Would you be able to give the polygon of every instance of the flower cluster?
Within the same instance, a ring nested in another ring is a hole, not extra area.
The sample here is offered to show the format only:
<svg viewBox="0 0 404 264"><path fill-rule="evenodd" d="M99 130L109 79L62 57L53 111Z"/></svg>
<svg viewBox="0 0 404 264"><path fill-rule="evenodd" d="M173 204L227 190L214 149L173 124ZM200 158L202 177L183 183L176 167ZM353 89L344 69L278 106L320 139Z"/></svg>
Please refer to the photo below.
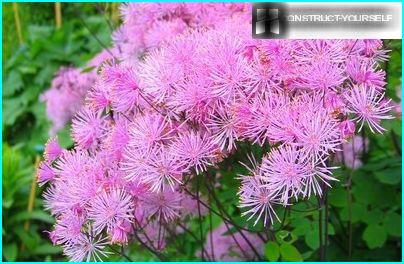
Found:
<svg viewBox="0 0 404 264"><path fill-rule="evenodd" d="M244 260L258 260L256 254L262 255L264 250L264 243L257 234L247 232L239 233L231 233L228 231L235 227L225 223L223 223L218 227L206 235L206 243L204 249L204 258L214 261L219 261L228 262ZM202 253L198 251L198 256L202 257Z"/></svg>
<svg viewBox="0 0 404 264"><path fill-rule="evenodd" d="M69 122L70 122L75 113L83 107L85 95L94 83L96 79L96 69L102 65L106 61L113 59L113 54L110 54L110 51L104 50L97 55L90 61L87 64L85 68L65 67L61 67L56 74L49 89L41 95L40 100L46 103L46 112L48 119L52 122L52 126L49 132L50 135L54 135Z"/></svg>
<svg viewBox="0 0 404 264"><path fill-rule="evenodd" d="M378 66L387 56L380 40L255 40L251 38L251 26L249 8L247 4L180 3L176 4L129 4L122 7L124 24L114 35L114 48L121 51L121 59L103 62L93 85L86 94L85 105L76 114L72 123L72 137L75 143L74 150L61 149L54 138L46 144L45 157L38 170L39 184L49 183L45 195L46 206L56 218L55 228L50 233L52 241L63 246L65 254L73 260L97 260L106 255L110 244L126 244L133 237L157 251L165 247L164 239L178 222L210 210L199 198L199 192L192 196L190 183L196 175L205 176L208 168L217 164L237 151L237 142L244 141L270 148L259 163L251 156L250 175L241 175L240 203L243 213L255 222L262 221L267 225L277 219L274 206L288 206L299 199L322 195L324 189L336 180L332 175L331 158L341 150L344 143L366 126L373 132L382 133L381 120L393 118L389 113L393 106L384 98L385 72ZM246 256L239 247L236 251L237 259L252 259L249 249ZM223 260L230 259L217 246L213 251ZM215 236L221 236L224 231L222 226ZM227 247L234 245L225 241Z"/></svg>

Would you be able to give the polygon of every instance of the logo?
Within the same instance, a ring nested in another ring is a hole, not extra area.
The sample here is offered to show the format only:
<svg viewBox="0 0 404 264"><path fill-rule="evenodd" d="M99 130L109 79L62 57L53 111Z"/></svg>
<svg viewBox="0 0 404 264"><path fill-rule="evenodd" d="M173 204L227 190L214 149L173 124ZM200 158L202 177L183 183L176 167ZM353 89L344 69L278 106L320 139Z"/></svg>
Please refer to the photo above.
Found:
<svg viewBox="0 0 404 264"><path fill-rule="evenodd" d="M253 38L285 38L287 25L286 20L285 8L281 4L277 3L254 3L252 13L252 34Z"/></svg>

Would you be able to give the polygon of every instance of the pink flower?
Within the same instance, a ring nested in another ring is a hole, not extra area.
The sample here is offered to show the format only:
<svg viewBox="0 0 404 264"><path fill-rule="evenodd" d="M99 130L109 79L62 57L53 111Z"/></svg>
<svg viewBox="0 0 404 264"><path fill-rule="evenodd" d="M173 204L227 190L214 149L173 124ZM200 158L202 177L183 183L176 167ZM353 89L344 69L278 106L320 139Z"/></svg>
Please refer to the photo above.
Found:
<svg viewBox="0 0 404 264"><path fill-rule="evenodd" d="M119 64L121 65L104 66L102 74L106 83L111 86L111 98L113 110L119 112L127 112L134 109L139 103L140 98L139 83L137 75L136 77L135 69L131 66L123 64Z"/></svg>
<svg viewBox="0 0 404 264"><path fill-rule="evenodd" d="M236 148L236 142L238 139L237 129L236 124L237 126L237 120L232 110L228 111L224 111L224 109L220 109L219 111L214 114L212 114L207 122L207 126L212 134L213 142L219 146L222 151L226 150L229 152Z"/></svg>
<svg viewBox="0 0 404 264"><path fill-rule="evenodd" d="M200 122L205 122L214 110L213 106L215 101L215 98L210 88L211 84L211 81L207 79L202 75L197 73L188 80L179 83L175 94L172 99L168 104L169 108L178 113L181 112L185 112L189 120Z"/></svg>
<svg viewBox="0 0 404 264"><path fill-rule="evenodd" d="M183 173L187 172L186 164L179 157L174 155L169 149L165 148L157 148L152 150L153 154L150 159L143 177L142 176L141 182L151 185L150 191L159 191L164 190L165 186L169 185L173 190L177 183L182 183L182 179Z"/></svg>
<svg viewBox="0 0 404 264"><path fill-rule="evenodd" d="M78 241L73 244L67 244L63 245L63 250L65 255L69 257L70 260L75 262L88 261L86 262L93 261L102 261L102 257L106 257L111 253L105 250L106 245L108 244L107 237L102 237L102 235L98 235L94 233L89 226L89 234L83 234L78 237Z"/></svg>
<svg viewBox="0 0 404 264"><path fill-rule="evenodd" d="M387 113L393 108L384 97L385 72L378 63L389 58L380 40L251 40L251 22L250 3L128 3L121 6L123 23L113 34L113 45L86 64L91 67L84 70L72 67L61 69L53 81L51 89L42 96L47 105L47 113L53 124L53 134L73 118L72 127L73 150L63 150L53 138L45 146L45 161L40 164L37 171L39 185L47 184L44 194L44 206L56 219L55 229L49 234L53 243L60 245L71 261L100 260L110 253L105 250L108 245L140 242L158 251L163 250L178 232L177 223L187 227L199 213L206 214L209 208L198 202L210 203L202 188L200 202L190 192L194 190L195 174L228 165L242 153L235 147L257 144L261 146L251 146L255 153L264 153L261 164L250 158L253 168L247 168L249 175L240 175L241 185L239 192L241 215L256 224L260 222L267 226L275 222L277 207L292 205L297 199L323 196L324 188L332 187L334 166L329 165L337 157L341 162L359 164L354 144L351 154L345 141L356 134L354 122L369 124L372 131L381 132L380 120L393 118ZM255 234L244 232L243 236L230 230L232 226L223 224L208 235L204 255L209 260L256 260L253 248L262 256L264 242ZM221 168L212 184L217 188L225 188L226 174Z"/></svg>
<svg viewBox="0 0 404 264"><path fill-rule="evenodd" d="M359 86L352 86L349 92L346 97L346 99L349 103L348 108L348 112L355 115L353 120L360 124L358 131L359 133L361 131L365 122L368 124L370 129L372 133L381 133L386 130L380 125L380 121L386 119L391 119L394 117L388 114L393 107L389 104L391 100L383 101L384 94L380 94L374 87L367 87L363 85Z"/></svg>
<svg viewBox="0 0 404 264"><path fill-rule="evenodd" d="M118 244L123 244L123 245L128 243L128 236L130 232L132 232L133 229L131 223L128 221L124 220L119 222L112 228L111 232L110 230L111 243L113 244L117 243Z"/></svg>
<svg viewBox="0 0 404 264"><path fill-rule="evenodd" d="M54 171L52 167L48 164L45 162L41 162L38 167L37 170L37 181L39 184L39 186L42 186L49 181L52 181L55 177L56 176Z"/></svg>
<svg viewBox="0 0 404 264"><path fill-rule="evenodd" d="M219 53L215 63L211 67L210 79L212 82L211 90L213 95L222 98L226 103L230 102L234 102L237 97L244 92L246 86L248 86L247 78L248 76L249 65L246 59L241 56L227 57L228 56L220 57L221 54Z"/></svg>
<svg viewBox="0 0 404 264"><path fill-rule="evenodd" d="M149 218L154 217L158 220L162 219L167 222L179 217L180 204L181 200L181 195L179 192L175 191L170 188L168 188L161 192L157 193L152 192L145 194L142 198L141 203L144 208L146 214Z"/></svg>
<svg viewBox="0 0 404 264"><path fill-rule="evenodd" d="M267 188L275 194L279 194L280 198L280 202L284 205L287 205L291 202L289 198L295 198L296 201L300 195L304 194L305 185L308 178L312 177L314 173L311 168L311 162L304 150L300 150L295 147L286 146L273 149L267 156L263 158L259 177Z"/></svg>
<svg viewBox="0 0 404 264"><path fill-rule="evenodd" d="M338 123L335 119L330 116L325 112L317 108L317 112L307 112L303 114L301 120L302 124L301 128L296 130L297 140L296 145L302 147L302 151L306 153L306 155L312 155L312 158L318 160L323 160L330 153L335 152L339 150L339 145L341 144L340 131L338 128Z"/></svg>
<svg viewBox="0 0 404 264"><path fill-rule="evenodd" d="M343 99L340 95L333 91L330 91L325 94L325 96L324 101L326 109L331 110L329 111L336 115L337 115L341 113L344 114L345 112L345 105L342 99Z"/></svg>
<svg viewBox="0 0 404 264"><path fill-rule="evenodd" d="M72 136L76 143L79 148L84 149L91 149L95 148L103 135L105 122L103 117L101 116L101 112L96 113L88 108L85 108L78 112L72 122Z"/></svg>
<svg viewBox="0 0 404 264"><path fill-rule="evenodd" d="M117 160L121 160L123 156L124 149L128 144L130 138L129 137L128 124L129 122L124 118L120 116L116 118L115 123L112 127L110 132L105 140L105 144L104 146L106 151L110 151L116 158Z"/></svg>
<svg viewBox="0 0 404 264"><path fill-rule="evenodd" d="M151 149L156 146L163 144L167 140L171 138L169 125L163 117L158 113L157 113L140 116L129 125L129 146L143 151L147 151Z"/></svg>
<svg viewBox="0 0 404 264"><path fill-rule="evenodd" d="M147 151L139 151L139 149L131 147L126 147L123 160L121 163L122 169L126 174L125 178L130 181L138 184L142 183L144 175L148 168L150 162L151 156L154 153Z"/></svg>
<svg viewBox="0 0 404 264"><path fill-rule="evenodd" d="M156 21L148 31L145 37L145 45L150 48L153 47L157 47L164 42L171 41L171 39L180 34L187 28L187 24L181 19L177 18L170 21L166 21L162 20L160 21Z"/></svg>
<svg viewBox="0 0 404 264"><path fill-rule="evenodd" d="M111 102L111 87L107 83L102 80L98 80L93 86L87 94L86 101L89 106L96 111L101 111L110 106Z"/></svg>
<svg viewBox="0 0 404 264"><path fill-rule="evenodd" d="M352 121L347 119L347 120L342 121L339 126L340 128L341 133L341 137L344 139L347 139L353 136L355 132L355 125Z"/></svg>
<svg viewBox="0 0 404 264"><path fill-rule="evenodd" d="M347 53L344 47L344 41L340 40L325 40L319 39L317 40L307 40L295 41L292 43L294 52L294 57L299 61L307 64L311 64L316 63L319 61L327 62L331 64L337 64L342 62L346 60Z"/></svg>
<svg viewBox="0 0 404 264"><path fill-rule="evenodd" d="M173 153L181 160L186 164L187 168L192 169L198 174L206 170L207 166L211 165L213 161L217 156L217 148L212 140L205 134L200 134L199 132L195 132L191 131L191 132L179 135L177 140L173 144Z"/></svg>
<svg viewBox="0 0 404 264"><path fill-rule="evenodd" d="M332 90L337 90L340 85L345 81L346 77L343 73L344 69L340 65L336 64L332 64L328 62L324 61L319 62L311 65L305 65L299 69L301 73L301 83L299 84L299 88L323 91Z"/></svg>
<svg viewBox="0 0 404 264"><path fill-rule="evenodd" d="M61 155L63 150L60 146L58 142L57 138L52 138L50 139L49 139L45 146L44 156L45 158L48 162L52 162L56 159Z"/></svg>
<svg viewBox="0 0 404 264"><path fill-rule="evenodd" d="M278 194L270 188L266 187L260 179L258 174L257 176L246 176L242 177L242 184L238 193L240 197L240 202L239 207L243 209L242 216L249 215L247 221L253 218L255 219L254 226L258 223L262 219L265 226L270 222L272 224L275 217L279 222L279 219L273 207L275 204L279 204Z"/></svg>
<svg viewBox="0 0 404 264"><path fill-rule="evenodd" d="M78 242L81 238L83 236L82 231L83 225L85 221L85 218L71 211L62 215L57 220L54 231L51 232L53 239L54 237L55 244L73 244Z"/></svg>
<svg viewBox="0 0 404 264"><path fill-rule="evenodd" d="M97 234L101 233L105 227L110 233L115 226L123 221L131 221L133 208L132 209L132 205L131 196L121 190L112 189L110 193L103 191L92 200L90 209L88 213L88 218L93 221L94 232Z"/></svg>
<svg viewBox="0 0 404 264"><path fill-rule="evenodd" d="M46 110L48 118L53 122L52 127L49 134L53 135L63 127L73 116L76 111L82 107L84 100L83 100L86 93L90 88L94 81L95 77L92 72L82 73L81 69L70 67L61 67L52 81L51 88L42 94L40 100L46 103Z"/></svg>
<svg viewBox="0 0 404 264"><path fill-rule="evenodd" d="M384 90L385 83L385 73L382 69L377 70L378 65L375 61L369 60L361 60L357 57L355 57L349 61L348 61L346 70L347 72L353 80L356 85L364 85L368 87L373 87L377 90L380 91Z"/></svg>

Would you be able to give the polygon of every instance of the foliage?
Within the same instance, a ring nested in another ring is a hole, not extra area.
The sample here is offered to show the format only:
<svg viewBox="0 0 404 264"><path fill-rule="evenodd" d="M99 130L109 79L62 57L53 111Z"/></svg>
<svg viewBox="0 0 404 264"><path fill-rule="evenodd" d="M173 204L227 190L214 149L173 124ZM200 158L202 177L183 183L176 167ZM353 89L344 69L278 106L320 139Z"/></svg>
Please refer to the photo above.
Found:
<svg viewBox="0 0 404 264"><path fill-rule="evenodd" d="M49 126L46 118L44 104L39 101L40 94L50 86L51 78L61 65L73 65L80 66L101 49L100 45L82 24L81 19L66 20L62 29L57 30L52 26L46 26L30 25L27 43L21 46L17 51L7 62L4 70L3 89L3 134L6 140L12 144L19 142L24 142L24 148L31 153L46 141ZM104 43L108 43L110 33L103 17L93 16L85 18L85 23L90 29ZM67 144L69 143L68 134L65 130L61 135L62 140ZM31 131L27 135L26 131Z"/></svg>
<svg viewBox="0 0 404 264"><path fill-rule="evenodd" d="M27 3L18 5L23 28L24 44L19 46L15 30L14 17L11 4L3 4L3 45L5 49L3 64L3 203L3 258L8 261L35 260L39 261L50 260L65 260L60 255L60 248L52 245L45 230L49 229L54 220L43 209L42 200L39 198L43 190L37 190L32 211L28 212L28 203L31 185L34 179L34 163L37 157L41 152L48 136L49 122L46 117L44 104L40 102L39 97L42 92L48 88L55 72L63 65L81 66L102 49L98 42L88 31L77 14L78 10L85 17L84 22L89 29L107 46L110 40L110 31L103 16L97 15L98 11L94 6L86 4L65 5L63 11L63 27L57 31L54 26L54 4L48 3L37 4ZM68 127L58 134L62 144L67 148L71 143ZM11 55L9 47L18 47ZM25 225L27 221L31 222L26 229Z"/></svg>
<svg viewBox="0 0 404 264"><path fill-rule="evenodd" d="M21 146L10 147L7 143L3 142L3 201L2 205L3 215L3 254L6 261L14 261L24 259L36 260L51 259L51 255L60 252L60 248L52 245L44 232L48 226L55 221L46 213L42 209L42 203L40 199L36 199L33 207L31 211L27 211L30 190L31 186L36 186L34 174L34 168L29 157L25 156L21 151Z"/></svg>
<svg viewBox="0 0 404 264"><path fill-rule="evenodd" d="M44 105L38 101L39 96L49 85L54 72L62 65L82 65L102 48L74 14L73 8L63 12L67 16L61 30L54 30L52 16L42 10L54 8L49 4L43 4L39 10L26 5L20 5L20 11L30 16L21 15L24 25L32 24L36 12L44 15L23 31L27 42L13 54L6 52L5 59L3 87L3 150L3 258L9 261L20 260L63 260L60 248L51 245L45 230L49 230L53 220L43 209L42 199L36 198L31 212L27 212L30 190L34 175L34 162L48 136L49 124L45 116ZM316 261L321 258L332 261L344 261L353 260L370 261L401 260L401 218L402 212L401 191L401 118L383 124L389 132L382 136L374 136L366 132L371 142L362 159L364 166L354 170L344 167L335 172L339 180L328 192L327 207L317 210L318 202L315 198L300 202L292 208L280 209L278 213L282 221L265 231L271 239L266 245L264 255L268 261ZM235 161L246 159L242 155L252 151L258 154L262 149L240 143L238 148L244 150L221 166L220 185L216 194L217 202L210 203L215 210L225 210L240 226L254 230L263 230L262 226L253 226L241 218L236 195L239 186L236 175L247 171ZM396 91L401 84L401 41L388 41L391 58L385 67L387 71L387 95L399 101ZM166 253L176 260L197 260L194 253L200 249L200 242L185 233L170 241ZM101 15L86 17L86 23L102 42L108 44L110 32ZM135 261L152 261L158 259L135 244L124 253ZM203 217L203 232L204 239L211 228L219 226L220 218L213 214ZM11 7L5 4L3 25L9 27L8 32L14 32ZM69 127L59 133L59 138L64 148L71 144ZM7 45L17 46L16 36L12 34L6 35ZM199 234L199 222L194 218L190 228L193 233ZM114 255L107 260L113 261L125 261L124 256ZM179 259L177 247L184 251ZM93 8L83 12L95 13ZM324 246L326 234L328 238L328 244ZM36 190L37 198L42 190ZM329 221L325 225L326 213ZM207 193L205 186L201 191Z"/></svg>

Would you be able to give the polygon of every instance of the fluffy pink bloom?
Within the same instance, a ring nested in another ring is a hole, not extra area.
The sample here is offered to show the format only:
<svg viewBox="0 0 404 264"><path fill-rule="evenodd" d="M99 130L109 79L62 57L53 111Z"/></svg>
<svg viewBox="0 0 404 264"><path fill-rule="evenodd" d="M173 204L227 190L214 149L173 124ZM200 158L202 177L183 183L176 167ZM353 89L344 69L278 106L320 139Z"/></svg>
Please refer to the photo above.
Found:
<svg viewBox="0 0 404 264"><path fill-rule="evenodd" d="M103 132L105 123L104 119L101 115L101 111L97 113L88 108L85 108L78 112L72 122L72 136L76 143L79 148L84 149L90 149L94 148L98 144L98 140L103 136Z"/></svg>
<svg viewBox="0 0 404 264"><path fill-rule="evenodd" d="M332 170L338 168L336 167L329 167L325 166L322 160L318 160L311 164L311 168L313 173L311 176L306 179L305 185L305 189L303 195L303 197L310 197L311 195L315 195L321 197L323 193L324 186L328 186L330 189L331 187L330 181L337 181L337 179L333 177L332 176Z"/></svg>
<svg viewBox="0 0 404 264"><path fill-rule="evenodd" d="M191 132L179 135L177 140L173 144L173 153L181 160L186 164L187 168L192 169L198 174L206 170L207 166L211 165L214 159L217 158L217 148L211 138L208 137L207 134L200 134L199 132L195 132L191 131Z"/></svg>
<svg viewBox="0 0 404 264"><path fill-rule="evenodd" d="M49 139L45 146L44 156L45 158L48 162L52 162L56 159L61 155L63 150L60 146L58 142L57 138L52 138L50 139Z"/></svg>
<svg viewBox="0 0 404 264"><path fill-rule="evenodd" d="M170 133L170 129L169 125L164 118L158 113L154 114L149 114L138 117L129 127L129 146L138 149L145 151L152 149L152 148L161 144L165 141L171 138Z"/></svg>
<svg viewBox="0 0 404 264"><path fill-rule="evenodd" d="M358 86L352 86L349 92L346 97L346 99L349 103L348 112L355 115L353 119L358 123L360 123L359 132L361 131L365 122L367 123L370 129L374 133L381 133L386 130L380 125L380 121L386 119L391 119L394 117L388 114L394 106L389 105L391 100L386 101L382 101L384 97L384 94L380 94L374 87L367 87L363 85Z"/></svg>
<svg viewBox="0 0 404 264"><path fill-rule="evenodd" d="M39 184L39 186L41 186L45 184L46 182L51 181L56 177L54 170L50 165L45 162L41 162L38 167L37 170L37 181Z"/></svg>
<svg viewBox="0 0 404 264"><path fill-rule="evenodd" d="M163 191L158 193L151 192L146 194L142 197L142 205L145 211L149 218L154 217L159 220L161 219L167 222L179 217L179 213L181 198L181 194L178 192L169 188L168 188Z"/></svg>
<svg viewBox="0 0 404 264"><path fill-rule="evenodd" d="M238 139L237 126L237 120L233 111L231 110L228 112L221 109L216 113L212 114L207 124L208 129L212 134L213 142L219 146L222 151L226 150L229 152L237 147L235 143Z"/></svg>
<svg viewBox="0 0 404 264"><path fill-rule="evenodd" d="M128 3L121 6L123 23L113 34L113 44L88 63L86 69L68 68L61 70L42 99L47 102L47 111L54 124L52 132L56 132L76 115L72 123L73 151L62 150L55 139L50 140L45 149L45 159L37 170L39 185L47 184L44 194L44 205L56 219L55 229L49 233L52 242L61 246L71 261L100 260L109 253L105 251L107 245L142 242L158 251L170 246L171 236L179 233L176 224L195 220L199 213L206 214L209 208L202 206L188 191L194 190L195 174L227 165L236 157L236 147L251 144L261 152L269 147L260 164L254 161L248 176L241 175L240 202L241 214L256 224L261 221L267 226L278 219L275 212L280 206L292 205L295 200L323 195L324 188L329 188L335 180L330 163L334 157L349 162L345 142L356 135L354 122L369 123L372 131L382 132L379 120L392 118L387 113L393 107L384 99L385 73L378 63L388 58L380 40L251 40L251 5L243 3ZM263 255L263 241L256 235L245 232L243 237L222 225L207 236L207 260L256 260L247 237L259 254ZM208 203L202 188L200 200ZM214 182L216 188L220 187L220 182ZM131 239L134 232L138 239ZM230 160L220 162L228 156Z"/></svg>
<svg viewBox="0 0 404 264"><path fill-rule="evenodd" d="M131 196L127 194L124 191L115 189L110 192L103 191L96 197L91 202L91 207L88 213L88 218L93 221L94 232L97 234L101 233L105 227L110 233L115 226L123 221L131 221L133 208L132 209L132 205Z"/></svg>
<svg viewBox="0 0 404 264"><path fill-rule="evenodd" d="M262 146L268 139L272 139L272 135L274 131L272 130L272 126L277 118L278 114L278 110L286 103L286 97L282 96L277 96L277 94L272 94L268 96L260 96L256 98L250 109L251 113L250 120L246 121L243 130L243 137L247 138L254 143L258 143Z"/></svg>
<svg viewBox="0 0 404 264"><path fill-rule="evenodd" d="M172 95L177 84L182 78L182 72L180 67L176 64L168 64L166 60L166 53L165 49L161 50L153 50L146 56L144 61L141 65L139 75L141 82L141 86L143 91L147 94L151 96L152 100L158 104L165 103L168 96Z"/></svg>
<svg viewBox="0 0 404 264"><path fill-rule="evenodd" d="M206 79L205 77L199 74L195 74L191 79L179 83L175 94L172 98L172 101L168 102L168 106L174 111L179 112L185 112L187 116L190 120L200 122L204 122L211 114L214 110L213 106L215 101L214 95L210 89L211 81Z"/></svg>
<svg viewBox="0 0 404 264"><path fill-rule="evenodd" d="M335 115L342 114L340 113L344 114L345 112L345 104L343 101L343 97L335 92L334 91L330 91L326 93L324 97L324 102L326 109L327 109Z"/></svg>
<svg viewBox="0 0 404 264"><path fill-rule="evenodd" d="M128 145L130 137L129 136L128 125L129 121L124 118L120 116L116 118L114 125L111 129L111 130L107 137L106 137L104 146L105 150L113 154L117 160L121 160L123 156L124 148Z"/></svg>
<svg viewBox="0 0 404 264"><path fill-rule="evenodd" d="M111 243L126 244L128 243L128 239L129 233L133 230L132 226L130 222L126 220L122 220L122 221L117 222L115 226L113 226L111 232L110 230Z"/></svg>
<svg viewBox="0 0 404 264"><path fill-rule="evenodd" d="M134 109L139 103L140 98L139 83L138 78L133 67L128 65L121 64L119 65L105 66L103 70L104 81L105 80L107 84L111 86L111 95L112 107L114 111L121 112L127 112Z"/></svg>
<svg viewBox="0 0 404 264"><path fill-rule="evenodd" d="M45 208L51 210L51 213L55 215L59 215L71 210L83 210L91 199L96 196L102 184L102 180L104 176L102 169L102 165L92 158L85 152L79 151L64 152L66 153L55 163L54 167L56 175L55 179L44 193L45 203Z"/></svg>
<svg viewBox="0 0 404 264"><path fill-rule="evenodd" d="M82 232L83 226L85 222L85 218L83 216L72 211L64 213L60 216L55 225L54 231L52 231L53 237L54 235L54 240L55 244L73 244L79 242L79 241L83 235Z"/></svg>
<svg viewBox="0 0 404 264"><path fill-rule="evenodd" d="M157 148L152 150L153 153L148 163L145 171L141 181L144 183L151 185L151 191L157 191L164 190L165 186L168 185L173 189L177 183L182 183L182 179L183 173L187 172L185 162L178 157L174 155L168 148Z"/></svg>
<svg viewBox="0 0 404 264"><path fill-rule="evenodd" d="M98 235L93 232L91 228L89 228L89 234L85 234L81 235L76 243L72 244L67 244L63 246L63 251L65 255L69 257L70 260L75 262L88 261L86 262L93 261L102 261L102 257L106 257L111 253L105 250L106 245L108 244L107 237L103 237L102 235Z"/></svg>
<svg viewBox="0 0 404 264"><path fill-rule="evenodd" d="M187 24L181 19L177 18L170 21L156 21L148 31L145 37L145 45L150 48L151 47L158 47L162 43L170 40L184 31L187 27Z"/></svg>
<svg viewBox="0 0 404 264"><path fill-rule="evenodd" d="M271 151L267 156L263 158L259 177L268 188L269 189L276 194L279 194L281 203L285 205L291 203L290 198L295 198L296 201L300 195L304 194L305 184L308 178L312 177L314 173L311 168L311 163L305 151L297 149L296 147L285 146Z"/></svg>
<svg viewBox="0 0 404 264"><path fill-rule="evenodd" d="M361 62L359 58L356 57L349 61L348 61L346 70L356 85L364 85L369 87L373 87L377 90L380 91L384 90L385 83L385 73L382 69L377 70L378 66L377 62L370 60L362 60Z"/></svg>
<svg viewBox="0 0 404 264"><path fill-rule="evenodd" d="M308 40L296 41L292 43L294 50L294 55L295 59L302 63L309 64L317 63L319 61L328 62L332 64L337 64L342 62L346 59L347 53L345 49L344 41L340 40L323 40L319 39L317 40Z"/></svg>
<svg viewBox="0 0 404 264"><path fill-rule="evenodd" d="M333 64L323 61L321 61L312 65L305 65L300 68L301 74L301 80L299 86L303 89L310 89L315 90L326 91L330 89L335 90L343 83L346 78L347 77L343 74L344 70L342 67L337 64Z"/></svg>
<svg viewBox="0 0 404 264"><path fill-rule="evenodd" d="M57 73L55 77L52 81L51 88L41 95L41 101L46 102L46 110L48 118L52 121L53 125L49 133L53 135L58 131L71 119L76 111L82 107L84 100L84 95L91 86L94 80L94 76L91 74L82 74L80 69L69 67L62 67Z"/></svg>
<svg viewBox="0 0 404 264"><path fill-rule="evenodd" d="M142 183L144 175L148 168L152 153L148 151L140 151L137 149L132 147L128 147L125 149L123 161L121 161L122 169L126 174L125 178L132 182L136 182L137 184Z"/></svg>
<svg viewBox="0 0 404 264"><path fill-rule="evenodd" d="M97 80L90 90L87 94L86 101L88 106L89 106L96 111L101 111L110 106L111 102L111 91L112 87L102 80Z"/></svg>
<svg viewBox="0 0 404 264"><path fill-rule="evenodd" d="M248 215L247 221L255 217L254 226L262 219L265 226L269 223L273 224L274 218L280 221L273 207L274 205L279 203L278 194L270 188L266 187L260 179L260 178L254 175L255 176L246 176L242 177L242 183L238 194L240 197L240 202L239 207L245 210L241 215L243 216Z"/></svg>
<svg viewBox="0 0 404 264"><path fill-rule="evenodd" d="M237 97L244 92L245 88L248 84L247 79L249 71L249 66L247 60L241 56L228 57L226 56L220 57L220 53L216 54L217 58L216 64L212 65L210 76L210 80L212 81L212 87L211 85L212 94L223 99L226 103L230 101L234 102L236 97ZM227 50L225 54L227 54Z"/></svg>
<svg viewBox="0 0 404 264"><path fill-rule="evenodd" d="M349 138L354 135L355 131L355 125L353 121L347 119L343 121L339 124L340 132L342 139L346 139Z"/></svg>
<svg viewBox="0 0 404 264"><path fill-rule="evenodd" d="M302 128L297 130L296 129L297 139L297 145L301 147L303 151L307 155L311 154L314 159L323 160L325 155L326 156L330 153L335 152L339 150L339 146L341 142L340 134L340 130L338 128L338 123L335 119L330 116L325 112L318 109L318 111L304 114L302 120Z"/></svg>

